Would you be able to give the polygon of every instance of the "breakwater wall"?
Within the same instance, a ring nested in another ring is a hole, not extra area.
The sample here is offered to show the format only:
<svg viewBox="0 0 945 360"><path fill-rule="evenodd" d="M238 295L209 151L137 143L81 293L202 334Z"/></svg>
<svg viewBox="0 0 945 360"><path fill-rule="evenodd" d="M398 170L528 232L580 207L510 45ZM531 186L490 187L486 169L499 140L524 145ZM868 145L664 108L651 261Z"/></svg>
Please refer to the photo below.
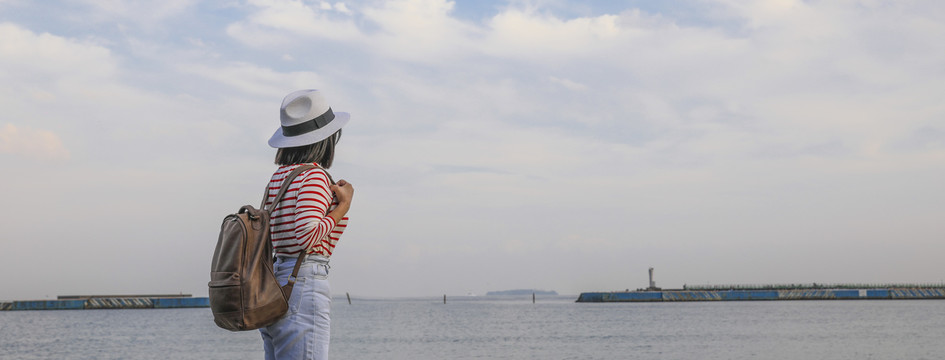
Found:
<svg viewBox="0 0 945 360"><path fill-rule="evenodd" d="M581 293L577 302L674 302L697 301L762 301L785 300L894 300L917 299L945 299L945 288L907 288L899 289L891 288L889 289L791 289L769 290L672 290L650 291L598 292L589 292Z"/></svg>
<svg viewBox="0 0 945 360"><path fill-rule="evenodd" d="M173 308L192 308L209 307L209 299L205 297L156 297L152 298L146 297L90 297L92 298L47 300L30 300L22 301L0 302L0 310L74 310L97 309L150 309Z"/></svg>

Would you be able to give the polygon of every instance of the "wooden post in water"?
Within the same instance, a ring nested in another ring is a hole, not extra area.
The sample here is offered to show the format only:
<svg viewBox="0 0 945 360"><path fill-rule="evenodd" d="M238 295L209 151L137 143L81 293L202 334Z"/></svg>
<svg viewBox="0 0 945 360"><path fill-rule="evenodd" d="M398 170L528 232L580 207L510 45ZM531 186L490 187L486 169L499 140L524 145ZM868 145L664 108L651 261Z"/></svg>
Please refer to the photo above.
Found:
<svg viewBox="0 0 945 360"><path fill-rule="evenodd" d="M444 293L443 298L443 304L446 304L446 296Z"/></svg>
<svg viewBox="0 0 945 360"><path fill-rule="evenodd" d="M347 300L349 304L350 306L351 304L351 298L349 293L347 292L346 291Z"/></svg>
<svg viewBox="0 0 945 360"><path fill-rule="evenodd" d="M536 297L534 291L532 295L533 305L536 301Z"/></svg>

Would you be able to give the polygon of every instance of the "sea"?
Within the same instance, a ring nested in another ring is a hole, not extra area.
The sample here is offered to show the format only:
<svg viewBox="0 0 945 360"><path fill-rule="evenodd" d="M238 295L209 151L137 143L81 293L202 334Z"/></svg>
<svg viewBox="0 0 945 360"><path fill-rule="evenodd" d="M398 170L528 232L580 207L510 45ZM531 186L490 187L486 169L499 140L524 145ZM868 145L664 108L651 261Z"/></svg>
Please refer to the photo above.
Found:
<svg viewBox="0 0 945 360"><path fill-rule="evenodd" d="M527 296L479 296L447 297L445 305L441 297L383 299L337 298L333 299L330 355L332 359L796 359L945 359L945 300L768 301L647 303L575 303L577 296ZM0 359L263 359L262 342L257 331L231 332L215 327L208 308L179 309L0 311Z"/></svg>

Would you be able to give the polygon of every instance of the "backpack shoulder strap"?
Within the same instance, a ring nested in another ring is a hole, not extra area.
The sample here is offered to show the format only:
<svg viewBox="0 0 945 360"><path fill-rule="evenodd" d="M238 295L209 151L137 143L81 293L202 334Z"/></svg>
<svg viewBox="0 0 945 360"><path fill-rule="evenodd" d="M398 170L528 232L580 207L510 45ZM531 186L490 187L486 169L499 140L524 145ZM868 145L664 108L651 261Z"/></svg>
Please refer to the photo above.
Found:
<svg viewBox="0 0 945 360"><path fill-rule="evenodd" d="M334 185L335 183L329 172L324 168L319 165L318 168L322 170L325 174L329 181L330 186L331 185Z"/></svg>
<svg viewBox="0 0 945 360"><path fill-rule="evenodd" d="M313 165L306 164L299 166L287 175L279 191L273 200L271 209L267 210L270 214L275 207L283 197L294 179L303 172L310 169L317 168ZM301 265L307 252L303 250L299 254L291 275L288 277L287 282L281 289L286 299L289 299ZM268 199L268 184L261 204L259 209L265 209L266 200ZM325 173L331 185L335 183L326 169L319 167Z"/></svg>
<svg viewBox="0 0 945 360"><path fill-rule="evenodd" d="M307 165L301 165L296 168L286 176L279 191L273 201L270 209L266 210L265 207L269 194L269 188L267 184L261 204L259 208L268 211L270 214L275 207L281 200L296 177L303 172L310 169L315 168L315 166L305 164Z"/></svg>

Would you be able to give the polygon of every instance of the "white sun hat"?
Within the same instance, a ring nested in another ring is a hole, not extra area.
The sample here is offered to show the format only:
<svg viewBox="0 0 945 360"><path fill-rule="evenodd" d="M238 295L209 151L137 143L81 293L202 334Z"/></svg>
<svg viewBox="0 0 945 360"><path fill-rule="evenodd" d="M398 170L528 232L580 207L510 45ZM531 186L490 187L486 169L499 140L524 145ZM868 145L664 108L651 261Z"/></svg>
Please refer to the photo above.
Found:
<svg viewBox="0 0 945 360"><path fill-rule="evenodd" d="M284 98L280 113L281 126L268 141L269 146L276 148L285 148L303 146L313 144L327 138L343 127L350 119L350 114L345 112L333 112L319 90L300 90L291 93Z"/></svg>

